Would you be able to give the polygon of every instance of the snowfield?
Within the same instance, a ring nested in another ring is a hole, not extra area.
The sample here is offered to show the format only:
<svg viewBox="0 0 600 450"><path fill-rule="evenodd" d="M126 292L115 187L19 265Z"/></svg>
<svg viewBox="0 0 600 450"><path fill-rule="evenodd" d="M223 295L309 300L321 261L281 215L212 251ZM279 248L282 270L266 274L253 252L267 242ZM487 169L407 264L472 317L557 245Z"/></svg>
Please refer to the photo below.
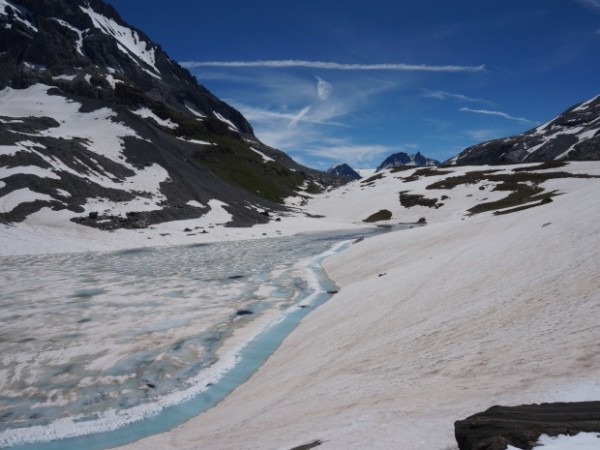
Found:
<svg viewBox="0 0 600 450"><path fill-rule="evenodd" d="M499 216L490 211L472 215L466 211L473 206L505 198L508 192L492 190L499 183L486 181L458 185L450 189L425 189L434 182L475 171L494 170L510 175L516 167L536 167L536 164L505 167L453 167L448 174L412 177L419 169L397 172L383 171L377 179L360 180L309 199L305 207L297 203L296 212L279 216L281 221L245 229L226 228L221 225L227 218L218 202L210 202L212 214L194 221L163 224L147 230L119 230L110 234L69 223L56 212L42 211L22 224L0 227L3 253L75 251L267 237L304 231L364 227L363 219L386 208L393 216L382 224L410 223L425 218L428 225L379 235L352 244L349 249L325 260L325 268L341 292L306 318L254 376L214 408L171 431L140 440L123 448L134 449L288 449L320 440L320 449L359 449L456 450L453 422L497 404L509 405L559 401L600 400L600 357L596 348L600 339L600 254L597 250L600 237L599 178L555 178L541 183L544 190L555 194L551 202ZM563 171L600 176L600 162L583 162L541 172ZM400 205L399 194L403 192L437 199L436 207ZM182 229L200 225L210 227L208 233L187 236Z"/></svg>
<svg viewBox="0 0 600 450"><path fill-rule="evenodd" d="M253 377L212 410L167 433L156 435L125 447L131 449L200 448L239 449L287 449L321 440L320 449L394 448L443 450L456 448L453 422L497 404L511 405L543 402L596 400L600 398L600 359L597 352L600 330L596 317L600 307L600 255L596 249L600 238L600 209L597 201L600 190L598 179L560 178L543 183L545 188L562 192L551 203L497 217L489 212L467 217L463 211L475 203L504 193L478 189L479 185L464 186L445 192L451 199L441 208L400 208L397 193L403 189L434 196L434 192L423 188L435 179L406 183L395 177L410 175L385 173L385 177L369 188L359 181L314 199L309 208L327 215L332 222L357 222L380 208L390 208L395 222L408 222L425 215L430 225L381 235L353 244L349 249L326 260L324 266L341 291L303 321ZM567 171L600 175L600 163L570 163ZM584 448L598 448L599 442L588 436L590 446ZM554 440L546 439L545 445L558 445ZM462 167L457 171L482 170Z"/></svg>
<svg viewBox="0 0 600 450"><path fill-rule="evenodd" d="M590 450L600 448L600 435L596 433L580 433L574 436L569 436L561 435L556 437L552 437L545 435L541 436L538 442L539 448L546 450ZM506 450L518 450L516 447L508 446Z"/></svg>

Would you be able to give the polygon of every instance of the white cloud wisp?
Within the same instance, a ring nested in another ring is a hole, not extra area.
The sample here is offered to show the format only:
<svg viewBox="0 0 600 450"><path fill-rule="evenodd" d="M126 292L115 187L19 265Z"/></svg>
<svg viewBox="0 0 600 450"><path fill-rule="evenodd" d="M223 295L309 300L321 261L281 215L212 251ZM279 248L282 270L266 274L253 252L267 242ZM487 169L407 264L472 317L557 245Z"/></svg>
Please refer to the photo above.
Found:
<svg viewBox="0 0 600 450"><path fill-rule="evenodd" d="M436 90L438 91L428 90L425 89L422 96L425 98L431 98L440 100L444 100L451 99L468 102L479 103L491 105L495 103L479 98L475 98L460 94L451 93L444 91Z"/></svg>
<svg viewBox="0 0 600 450"><path fill-rule="evenodd" d="M326 81L319 77L315 77L317 78L317 95L320 100L327 100L331 95L333 91L333 87L332 84Z"/></svg>
<svg viewBox="0 0 600 450"><path fill-rule="evenodd" d="M485 71L485 65L474 66L452 65L435 65L415 64L393 63L371 64L360 64L319 61L295 60L259 60L257 61L185 61L179 63L184 67L190 69L204 67L256 68L290 68L297 67L332 70L369 71L414 71L437 72L480 72Z"/></svg>
<svg viewBox="0 0 600 450"><path fill-rule="evenodd" d="M577 0L579 3L585 6L596 9L600 9L600 0Z"/></svg>
<svg viewBox="0 0 600 450"><path fill-rule="evenodd" d="M355 143L348 135L354 116L366 105L373 104L379 96L394 89L396 84L370 79L362 79L335 83L335 90L333 84L319 77L288 78L285 83L275 83L276 87L263 86L258 97L248 98L243 102L228 100L239 111L253 124L257 137L270 146L284 150L298 161L307 164L309 159L311 167L325 169L333 163L345 162L356 167L364 167L379 163L380 156L391 153L393 149L367 142Z"/></svg>
<svg viewBox="0 0 600 450"><path fill-rule="evenodd" d="M461 107L460 111L486 115L491 115L501 117L507 119L516 121L532 123L536 123L536 122L526 118L512 116L504 112L480 109L474 109L466 107Z"/></svg>

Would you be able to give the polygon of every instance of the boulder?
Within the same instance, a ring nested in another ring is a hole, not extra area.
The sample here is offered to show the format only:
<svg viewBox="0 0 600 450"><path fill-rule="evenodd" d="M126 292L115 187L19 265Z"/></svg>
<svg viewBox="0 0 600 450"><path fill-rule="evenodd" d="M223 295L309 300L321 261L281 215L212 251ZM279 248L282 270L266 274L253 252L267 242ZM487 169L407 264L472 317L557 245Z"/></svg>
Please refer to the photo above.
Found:
<svg viewBox="0 0 600 450"><path fill-rule="evenodd" d="M546 434L550 436L565 435L574 435L580 432L600 432L600 402L596 401L571 403L552 403L512 406L494 406L485 411L455 422L455 436L460 450L505 450L510 445L525 450L532 450L541 435Z"/></svg>
<svg viewBox="0 0 600 450"><path fill-rule="evenodd" d="M392 217L392 212L388 210L381 210L377 212L364 219L363 222L370 223L379 221L383 221L390 220Z"/></svg>

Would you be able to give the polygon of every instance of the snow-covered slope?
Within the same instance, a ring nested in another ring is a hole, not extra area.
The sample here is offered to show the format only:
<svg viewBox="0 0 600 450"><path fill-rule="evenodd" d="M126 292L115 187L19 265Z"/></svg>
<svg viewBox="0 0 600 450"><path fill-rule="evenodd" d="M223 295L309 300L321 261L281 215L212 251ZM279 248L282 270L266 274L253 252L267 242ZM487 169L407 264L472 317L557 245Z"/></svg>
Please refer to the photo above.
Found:
<svg viewBox="0 0 600 450"><path fill-rule="evenodd" d="M600 95L567 110L554 119L520 135L485 142L468 148L448 162L454 164L483 164L529 162L553 160L600 160Z"/></svg>
<svg viewBox="0 0 600 450"><path fill-rule="evenodd" d="M251 126L241 114L199 85L191 74L174 62L142 32L125 23L113 8L100 0L0 0L0 203L0 223L37 223L32 215L43 211L48 220L67 229L70 221L98 229L143 228L162 222L197 218L208 213L210 201L219 201L229 213L231 225L247 226L268 221L267 210L284 211L283 198L301 193L301 186L311 187L313 191L340 181L328 175L300 166L282 152L264 145L255 137Z"/></svg>
<svg viewBox="0 0 600 450"><path fill-rule="evenodd" d="M540 402L598 400L600 396L600 364L596 349L600 334L595 312L600 306L600 258L596 245L600 236L600 209L596 206L600 191L600 162L554 166L492 167L499 172L482 174L480 167L452 169L451 173L416 177L414 171L395 173L386 171L380 179L352 183L314 199L308 207L324 214L329 221L360 221L375 210L385 208L393 213L391 222L411 222L423 214L429 225L381 235L358 242L324 262L327 271L340 287L340 292L306 318L267 362L249 381L210 411L167 433L145 439L127 447L139 449L186 448L290 448L311 443L323 449L360 449L446 450L455 449L454 421L497 404L509 405ZM508 196L507 188L523 182L554 194L551 201L528 200L526 209L513 205L503 208L507 214L494 214L494 207L476 214L467 212L475 206ZM401 206L398 193L404 190L413 195L448 196L443 206Z"/></svg>

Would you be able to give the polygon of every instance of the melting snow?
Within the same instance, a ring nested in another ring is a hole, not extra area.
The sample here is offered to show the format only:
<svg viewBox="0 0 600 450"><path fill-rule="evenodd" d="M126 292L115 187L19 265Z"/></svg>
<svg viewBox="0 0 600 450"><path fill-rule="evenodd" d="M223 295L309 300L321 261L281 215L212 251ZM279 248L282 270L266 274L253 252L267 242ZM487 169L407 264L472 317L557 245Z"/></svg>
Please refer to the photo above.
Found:
<svg viewBox="0 0 600 450"><path fill-rule="evenodd" d="M7 213L15 209L19 204L33 202L37 200L51 201L53 198L47 195L33 191L28 188L24 188L22 189L16 190L9 193L0 198L0 212Z"/></svg>
<svg viewBox="0 0 600 450"><path fill-rule="evenodd" d="M11 2L6 0L0 0L0 15L7 15L6 8L7 6L11 8L15 12L14 16L18 21L22 23L33 31L38 32L37 28L28 20L24 19L22 16L26 15L27 9L21 6L15 5ZM9 23L7 27L7 28L11 28Z"/></svg>
<svg viewBox="0 0 600 450"><path fill-rule="evenodd" d="M21 141L11 145L0 145L0 155L7 155L14 156L17 152L22 151L33 151L35 147L41 149L46 148L41 145L32 141ZM0 94L0 102L2 98Z"/></svg>
<svg viewBox="0 0 600 450"><path fill-rule="evenodd" d="M143 67L142 66L142 70L151 76L155 78L160 80L161 78L160 76L147 69Z"/></svg>
<svg viewBox="0 0 600 450"><path fill-rule="evenodd" d="M252 147L249 149L261 156L263 160L263 162L270 162L270 161L274 162L275 160L272 158L266 155L262 152Z"/></svg>
<svg viewBox="0 0 600 450"><path fill-rule="evenodd" d="M57 194L58 194L64 197L71 197L71 194L68 192L64 190L60 189L56 189Z"/></svg>
<svg viewBox="0 0 600 450"><path fill-rule="evenodd" d="M217 119L227 124L229 129L236 132L239 132L238 128L232 122L221 115L220 113L213 111L213 113Z"/></svg>
<svg viewBox="0 0 600 450"><path fill-rule="evenodd" d="M187 109L199 118L202 119L206 118L206 115L203 114L193 108L186 102L185 105Z"/></svg>
<svg viewBox="0 0 600 450"><path fill-rule="evenodd" d="M131 112L143 118L151 118L155 120L159 125L172 129L178 128L178 124L174 123L169 119L162 119L156 115L153 111L146 107L141 108Z"/></svg>
<svg viewBox="0 0 600 450"><path fill-rule="evenodd" d="M55 18L52 19L56 21L64 27L69 29L75 32L78 36L78 38L76 42L76 49L79 54L83 56L85 56L82 49L83 49L83 31L80 30L72 26L72 25L65 21L61 19Z"/></svg>
<svg viewBox="0 0 600 450"><path fill-rule="evenodd" d="M535 448L542 450L587 450L600 449L600 436L596 433L579 433L573 436L561 435L555 437L551 437L547 435L541 435ZM509 445L506 450L521 450L517 448Z"/></svg>
<svg viewBox="0 0 600 450"><path fill-rule="evenodd" d="M135 56L144 62L153 69L157 73L151 75L156 77L159 72L156 66L155 53L155 49L150 46L150 44L141 39L140 35L135 31L119 24L112 19L106 17L96 12L90 7L85 7L79 6L92 20L95 26L107 34L115 38L118 42L120 47L124 52Z"/></svg>
<svg viewBox="0 0 600 450"><path fill-rule="evenodd" d="M597 129L590 129L592 130L587 130L577 136L578 137L578 141L574 144L570 146L567 150L555 158L556 159L561 159L566 157L574 148L577 145L583 141L589 139L593 138L599 130Z"/></svg>
<svg viewBox="0 0 600 450"><path fill-rule="evenodd" d="M584 102L580 105L577 107L572 110L574 111L582 111L588 109L591 104L600 98L600 95L597 96L589 100Z"/></svg>
<svg viewBox="0 0 600 450"><path fill-rule="evenodd" d="M28 174L37 176L43 178L60 179L60 177L51 170L49 169L42 168L38 166L16 166L11 168L0 167L0 179L5 179L12 175L19 174Z"/></svg>
<svg viewBox="0 0 600 450"><path fill-rule="evenodd" d="M122 83L124 82L120 80L115 78L112 74L108 73L105 78L114 90L115 88L117 83Z"/></svg>
<svg viewBox="0 0 600 450"><path fill-rule="evenodd" d="M215 199L211 199L208 203L210 210L208 214L203 218L213 224L225 224L231 221L233 217L230 213L225 210L225 207L229 205L221 201Z"/></svg>
<svg viewBox="0 0 600 450"><path fill-rule="evenodd" d="M53 80L62 80L71 81L75 79L76 75L72 75L62 74L61 75L55 76L52 77Z"/></svg>
<svg viewBox="0 0 600 450"><path fill-rule="evenodd" d="M137 169L124 161L122 153L124 137L139 137L134 131L123 124L114 121L116 113L108 108L103 108L87 113L80 112L80 104L58 95L48 95L49 86L37 84L23 90L7 88L0 92L0 115L6 115L15 117L44 116L52 117L60 123L58 127L50 128L39 133L40 136L70 139L76 137L83 139L83 144L92 151L134 171L135 175L122 181L116 180L113 175L100 173L93 167L88 166L86 176L88 180L104 187L134 191L143 191L152 196L152 201L143 196L128 206L147 209L158 209L157 202L165 199L160 190L160 184L168 178L168 172L157 164L141 169ZM53 172L65 171L79 177L83 176L80 170L75 170L43 151L44 147L29 141L23 141L11 146L0 146L0 151L4 154L14 154L20 150L33 152L52 165L52 171L37 172L51 178Z"/></svg>
<svg viewBox="0 0 600 450"><path fill-rule="evenodd" d="M549 190L557 189L562 193L550 204L499 217L486 213L465 218L466 209L497 193L479 190L479 185L458 186L450 190L426 190L440 175L407 182L402 179L415 171L389 174L369 188L356 181L314 199L306 209L331 224L357 222L381 208L391 209L397 222L405 222L425 216L429 225L364 239L323 263L329 275L340 287L340 292L303 321L253 377L214 408L172 431L131 444L127 449L211 447L237 448L242 441L247 448L290 448L320 438L328 448L401 448L405 450L456 448L453 422L495 404L516 404L597 399L600 392L596 351L600 331L594 311L600 306L598 287L599 256L595 246L600 231L600 210L596 207L600 186L598 179L556 179L543 184ZM440 208L402 208L398 201L398 192L406 189L431 197L450 196ZM600 162L569 163L567 172L600 174ZM511 173L515 167L458 167L448 177L475 170L498 169ZM579 448L599 448L595 439Z"/></svg>
<svg viewBox="0 0 600 450"><path fill-rule="evenodd" d="M181 137L178 137L178 139L188 143L190 143L202 145L216 145L216 144L209 142L201 140L193 139L189 139Z"/></svg>

